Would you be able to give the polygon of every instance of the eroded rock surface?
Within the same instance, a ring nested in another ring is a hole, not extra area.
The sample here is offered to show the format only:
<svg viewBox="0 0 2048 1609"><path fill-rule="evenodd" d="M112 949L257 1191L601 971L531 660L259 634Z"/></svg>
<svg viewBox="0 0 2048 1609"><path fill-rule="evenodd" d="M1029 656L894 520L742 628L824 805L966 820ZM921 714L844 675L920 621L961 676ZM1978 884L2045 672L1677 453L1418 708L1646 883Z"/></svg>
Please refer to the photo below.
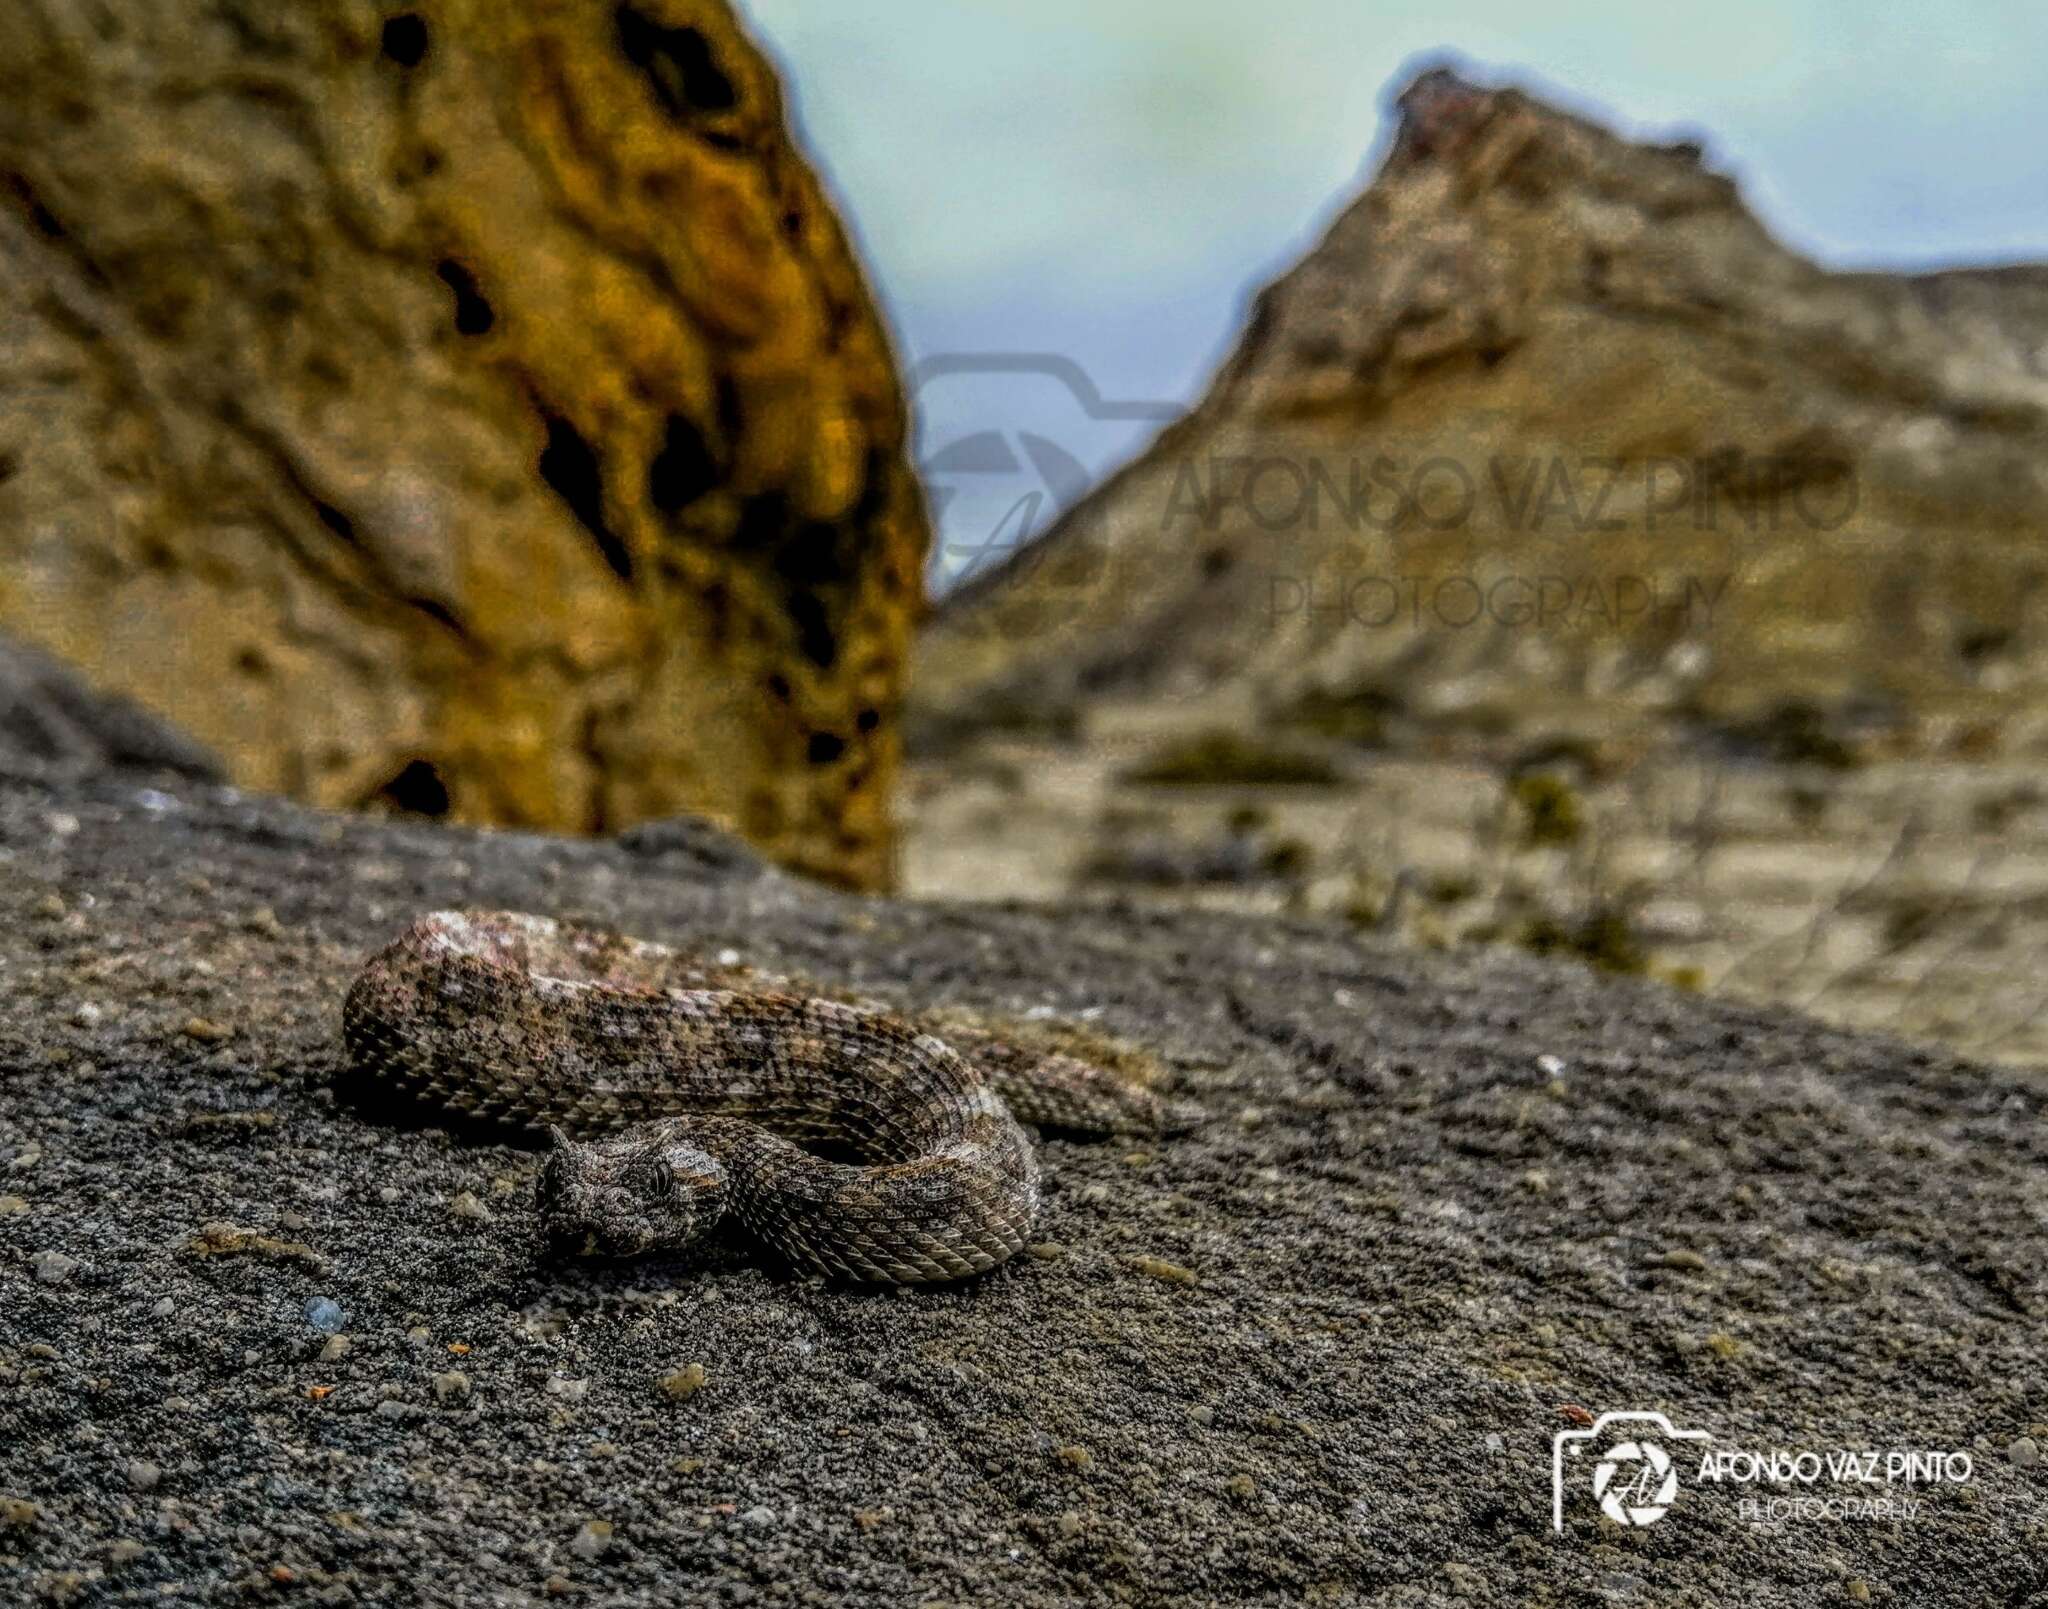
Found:
<svg viewBox="0 0 2048 1609"><path fill-rule="evenodd" d="M115 7L25 0L0 13L0 623L189 730L244 784L339 807L374 802L456 819L588 831L689 810L720 818L779 860L858 886L887 880L902 659L921 593L924 509L904 456L902 403L884 335L846 238L788 133L773 72L720 0L546 0L530 5L150 1Z"/></svg>
<svg viewBox="0 0 2048 1609"><path fill-rule="evenodd" d="M1333 926L1105 909L927 907L819 893L688 827L644 829L625 845L331 817L207 788L64 780L16 762L0 791L0 1598L211 1602L293 1592L345 1603L1120 1602L2022 1604L2048 1591L2041 1328L2048 1311L2048 1099L2038 1078L1516 956L1402 954ZM730 1254L701 1269L560 1270L537 1261L528 1216L537 1156L523 1147L333 1100L339 1002L355 966L419 909L502 904L578 916L910 1004L1066 1023L1155 1055L1212 1120L1159 1145L1047 1143L1048 1195L1034 1250L975 1284L898 1293L827 1286ZM1947 1449L1971 1456L1969 1481L1919 1490L1916 1518L1745 1523L1736 1491L1685 1484L1669 1517L1646 1529L1602 1522L1580 1471L1562 1537L1551 1533L1551 1437L1602 1409L1656 1410L1735 1449Z"/></svg>

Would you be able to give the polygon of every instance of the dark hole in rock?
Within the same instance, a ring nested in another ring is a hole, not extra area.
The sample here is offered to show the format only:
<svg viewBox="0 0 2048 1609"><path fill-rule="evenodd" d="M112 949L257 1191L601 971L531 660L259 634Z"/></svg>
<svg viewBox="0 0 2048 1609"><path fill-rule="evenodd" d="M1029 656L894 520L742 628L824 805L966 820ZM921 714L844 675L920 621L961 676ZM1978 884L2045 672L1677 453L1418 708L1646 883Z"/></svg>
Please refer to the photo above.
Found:
<svg viewBox="0 0 2048 1609"><path fill-rule="evenodd" d="M809 762L813 764L828 764L838 760L845 750L845 741L834 733L818 732L810 736L807 753Z"/></svg>
<svg viewBox="0 0 2048 1609"><path fill-rule="evenodd" d="M737 105L738 95L730 78L719 68L709 43L696 28L665 26L629 3L620 5L615 13L620 46L629 61L646 75L658 101L671 116L683 118L693 111L725 112Z"/></svg>
<svg viewBox="0 0 2048 1609"><path fill-rule="evenodd" d="M490 303L481 293L473 274L461 263L453 259L445 259L438 264L437 273L453 294L455 302L454 321L456 329L464 335L481 335L488 332L495 324L495 313Z"/></svg>
<svg viewBox="0 0 2048 1609"><path fill-rule="evenodd" d="M446 784L435 765L424 759L413 759L377 792L377 797L391 807L403 813L433 818L444 818L450 811L452 801Z"/></svg>
<svg viewBox="0 0 2048 1609"><path fill-rule="evenodd" d="M787 679L777 672L767 678L766 685L770 694L780 701L788 702L791 697L792 689Z"/></svg>
<svg viewBox="0 0 2048 1609"><path fill-rule="evenodd" d="M467 628L451 608L441 601L427 596L414 594L408 596L406 600L409 605L446 628L459 637L467 638Z"/></svg>
<svg viewBox="0 0 2048 1609"><path fill-rule="evenodd" d="M20 461L12 452L0 452L0 485L11 479L20 472Z"/></svg>
<svg viewBox="0 0 2048 1609"><path fill-rule="evenodd" d="M245 647L235 655L234 665L238 672L253 677L261 677L267 675L271 668L269 659L260 649L253 647Z"/></svg>
<svg viewBox="0 0 2048 1609"><path fill-rule="evenodd" d="M383 25L380 46L385 57L406 68L416 67L425 58L429 42L427 25L423 17L415 13L403 13L388 18Z"/></svg>
<svg viewBox="0 0 2048 1609"><path fill-rule="evenodd" d="M800 651L822 668L831 665L836 657L836 636L819 589L843 581L848 573L839 550L840 529L821 522L806 522L786 541L776 556L775 570L788 586L788 609L797 628Z"/></svg>
<svg viewBox="0 0 2048 1609"><path fill-rule="evenodd" d="M713 488L717 482L719 469L701 431L688 419L672 412L667 418L663 446L650 463L648 474L648 496L656 510L671 516Z"/></svg>
<svg viewBox="0 0 2048 1609"><path fill-rule="evenodd" d="M785 528L788 517L787 499L779 492L764 492L748 499L742 508L734 536L735 546L746 551L759 551L768 548Z"/></svg>
<svg viewBox="0 0 2048 1609"><path fill-rule="evenodd" d="M797 593L790 598L790 613L797 627L799 649L815 664L822 668L830 667L836 657L836 637L823 602L813 594Z"/></svg>
<svg viewBox="0 0 2048 1609"><path fill-rule="evenodd" d="M856 720L857 729L863 733L869 733L876 730L880 722L879 712L871 707L860 711Z"/></svg>
<svg viewBox="0 0 2048 1609"><path fill-rule="evenodd" d="M546 413L547 443L537 463L541 476L590 533L606 563L621 580L631 582L633 571L631 556L621 539L610 529L604 514L602 472L598 455L581 433L566 419Z"/></svg>
<svg viewBox="0 0 2048 1609"><path fill-rule="evenodd" d="M801 525L783 546L776 559L776 571L792 586L813 587L844 580L848 574L840 553L840 529L832 524L813 521Z"/></svg>
<svg viewBox="0 0 2048 1609"><path fill-rule="evenodd" d="M888 455L881 448L870 448L866 456L861 494L851 516L852 523L863 526L881 516L887 508L893 484L891 465Z"/></svg>
<svg viewBox="0 0 2048 1609"><path fill-rule="evenodd" d="M355 539L355 530L352 521L344 512L323 500L315 498L312 504L322 523L338 537L345 541L353 543Z"/></svg>

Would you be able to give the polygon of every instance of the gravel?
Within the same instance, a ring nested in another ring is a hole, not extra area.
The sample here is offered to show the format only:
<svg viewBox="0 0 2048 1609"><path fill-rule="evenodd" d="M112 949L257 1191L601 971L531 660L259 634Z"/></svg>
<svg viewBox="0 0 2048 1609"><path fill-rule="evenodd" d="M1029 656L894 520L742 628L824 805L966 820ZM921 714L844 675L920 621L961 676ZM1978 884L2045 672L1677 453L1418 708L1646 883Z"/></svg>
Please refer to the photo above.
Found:
<svg viewBox="0 0 2048 1609"><path fill-rule="evenodd" d="M0 1602L594 1604L1002 1603L2023 1604L2048 1592L2039 1443L2048 1433L2048 1094L2037 1077L1519 957L1403 954L1331 926L1125 911L922 907L807 890L695 828L639 837L635 847L329 818L199 785L68 779L0 769L0 1169L20 1209L0 1213ZM1033 1252L973 1284L902 1292L835 1287L729 1245L696 1267L556 1268L537 1257L528 1208L539 1153L520 1137L447 1127L337 1091L337 1006L354 967L419 909L506 904L595 920L892 998L1012 1019L1075 1022L1150 1052L1214 1119L1195 1135L1150 1145L1046 1142L1047 1199ZM1606 1410L1659 1411L1734 1448L1934 1448L1971 1454L1969 1480L1920 1490L1915 1518L1748 1521L1732 1493L1685 1486L1662 1522L1624 1530L1575 1486L1563 1536L1551 1532L1552 1438ZM1568 1063L1568 1079L1531 1079L1542 1055ZM331 1335L308 1304L343 1310Z"/></svg>

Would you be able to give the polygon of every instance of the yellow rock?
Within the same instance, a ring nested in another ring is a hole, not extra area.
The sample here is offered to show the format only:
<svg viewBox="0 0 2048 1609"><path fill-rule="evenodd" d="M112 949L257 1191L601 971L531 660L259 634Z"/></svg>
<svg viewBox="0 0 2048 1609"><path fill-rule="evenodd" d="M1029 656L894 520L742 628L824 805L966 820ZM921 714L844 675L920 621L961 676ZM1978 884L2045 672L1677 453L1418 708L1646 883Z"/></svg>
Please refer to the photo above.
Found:
<svg viewBox="0 0 2048 1609"><path fill-rule="evenodd" d="M720 0L425 1L395 16L338 0L259 8L228 29L198 0L126 5L112 33L62 0L22 0L0 26L0 374L46 378L0 388L0 623L183 727L219 755L236 782L337 807L376 804L461 820L596 832L686 810L721 820L785 863L855 886L890 878L898 708L928 534L888 342L847 239L788 134L774 73Z"/></svg>

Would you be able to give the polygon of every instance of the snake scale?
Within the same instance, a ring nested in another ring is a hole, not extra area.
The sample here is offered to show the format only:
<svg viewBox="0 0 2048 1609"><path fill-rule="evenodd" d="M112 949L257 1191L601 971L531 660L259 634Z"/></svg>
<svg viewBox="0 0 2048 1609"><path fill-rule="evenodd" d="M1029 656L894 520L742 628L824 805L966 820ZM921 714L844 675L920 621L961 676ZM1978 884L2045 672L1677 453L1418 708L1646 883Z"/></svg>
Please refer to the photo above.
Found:
<svg viewBox="0 0 2048 1609"><path fill-rule="evenodd" d="M554 1132L537 1191L542 1234L559 1254L615 1257L689 1249L726 1215L791 1263L848 1280L904 1284L965 1278L1001 1264L1024 1245L1038 1205L1040 1175L1023 1122L1082 1133L1160 1133L1189 1125L1190 1110L1073 1056L1032 1050L950 1022L944 1039L877 1006L788 990L771 977L606 931L513 912L438 912L422 917L364 966L345 999L342 1034L352 1067L379 1087L450 1112Z"/></svg>

